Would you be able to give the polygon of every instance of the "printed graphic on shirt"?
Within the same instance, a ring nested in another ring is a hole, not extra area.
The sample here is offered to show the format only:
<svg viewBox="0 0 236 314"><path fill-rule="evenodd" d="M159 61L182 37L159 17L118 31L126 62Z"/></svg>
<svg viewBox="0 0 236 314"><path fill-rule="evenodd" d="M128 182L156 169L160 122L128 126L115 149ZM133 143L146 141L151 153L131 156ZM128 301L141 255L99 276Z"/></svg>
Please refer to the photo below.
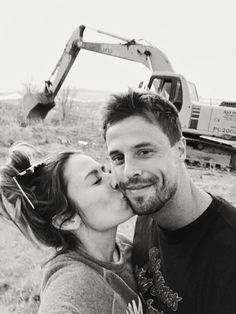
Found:
<svg viewBox="0 0 236 314"><path fill-rule="evenodd" d="M138 298L138 307L136 304L135 300L132 300L132 303L128 303L128 310L125 312L128 314L143 314L142 304L140 298Z"/></svg>
<svg viewBox="0 0 236 314"><path fill-rule="evenodd" d="M169 308L175 313L178 309L178 305L182 298L175 292L169 287L165 284L165 280L162 274L161 269L161 260L160 256L159 251L155 246L149 250L149 259L147 263L142 267L135 266L135 273L138 285L143 297L145 293L149 293L150 298L146 298L147 310L147 314L161 314L165 313L154 307L154 298L151 297L156 297Z"/></svg>

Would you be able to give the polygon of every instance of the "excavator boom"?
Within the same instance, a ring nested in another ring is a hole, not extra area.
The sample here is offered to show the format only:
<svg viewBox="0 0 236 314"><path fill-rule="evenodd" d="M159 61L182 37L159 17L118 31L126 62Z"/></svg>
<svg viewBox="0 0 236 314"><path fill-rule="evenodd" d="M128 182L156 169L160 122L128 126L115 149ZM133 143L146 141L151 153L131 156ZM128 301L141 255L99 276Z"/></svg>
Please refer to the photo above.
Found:
<svg viewBox="0 0 236 314"><path fill-rule="evenodd" d="M156 71L166 71L173 72L173 69L168 59L158 48L137 43L134 39L124 44L114 44L100 43L82 42L78 42L77 45L80 48L111 56L120 58L144 64L147 68L153 72Z"/></svg>
<svg viewBox="0 0 236 314"><path fill-rule="evenodd" d="M36 103L28 98L27 103L35 103L32 109L32 104L27 118L30 120L41 120L45 118L47 114L55 105L54 100L67 76L77 56L81 49L87 50L99 53L140 63L147 67L151 72L156 71L161 71L174 72L173 68L165 54L157 48L151 45L146 45L137 42L134 39L130 40L123 38L119 36L98 30L96 32L124 41L124 43L119 43L115 44L109 43L105 43L83 42L83 34L85 29L85 25L80 25L72 34L66 45L62 55L57 63L55 68L50 76L49 80L45 81L45 88L43 93L37 96Z"/></svg>

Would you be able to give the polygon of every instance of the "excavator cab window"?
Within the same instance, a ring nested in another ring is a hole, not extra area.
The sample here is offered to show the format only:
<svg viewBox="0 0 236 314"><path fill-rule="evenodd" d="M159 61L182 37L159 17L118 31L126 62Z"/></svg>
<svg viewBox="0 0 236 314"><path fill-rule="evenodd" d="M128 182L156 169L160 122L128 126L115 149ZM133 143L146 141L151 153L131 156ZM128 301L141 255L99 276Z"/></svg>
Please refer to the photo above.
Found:
<svg viewBox="0 0 236 314"><path fill-rule="evenodd" d="M170 101L174 104L178 111L180 111L182 107L183 100L183 96L181 83L179 79L178 78L168 77L155 77L153 76L150 80L149 84L148 86L150 90L157 93L161 96Z"/></svg>
<svg viewBox="0 0 236 314"><path fill-rule="evenodd" d="M187 81L189 91L190 97L192 101L199 102L199 99L196 87L194 83L188 81L188 83Z"/></svg>
<svg viewBox="0 0 236 314"><path fill-rule="evenodd" d="M171 96L172 88L172 82L168 80L164 80L166 81L163 81L162 87L159 90L160 95L168 100L170 100Z"/></svg>
<svg viewBox="0 0 236 314"><path fill-rule="evenodd" d="M180 80L177 80L176 83L175 89L175 93L172 103L173 101L173 103L179 112L181 111L183 102L183 95L182 88Z"/></svg>

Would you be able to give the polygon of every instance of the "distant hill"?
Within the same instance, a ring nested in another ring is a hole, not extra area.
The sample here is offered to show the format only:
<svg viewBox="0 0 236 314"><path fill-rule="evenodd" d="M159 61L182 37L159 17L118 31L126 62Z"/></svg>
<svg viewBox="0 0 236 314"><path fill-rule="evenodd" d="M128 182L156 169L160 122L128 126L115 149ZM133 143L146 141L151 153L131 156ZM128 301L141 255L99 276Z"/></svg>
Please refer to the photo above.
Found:
<svg viewBox="0 0 236 314"><path fill-rule="evenodd" d="M0 100L17 100L21 98L21 93L16 91L12 92L0 92Z"/></svg>
<svg viewBox="0 0 236 314"><path fill-rule="evenodd" d="M113 93L113 91L96 90L83 88L77 89L73 88L72 90L71 88L71 97L77 101L84 101L82 102L91 101L98 101L100 102L105 100L109 95ZM0 101L13 101L21 99L23 92L15 91L13 92L0 92Z"/></svg>

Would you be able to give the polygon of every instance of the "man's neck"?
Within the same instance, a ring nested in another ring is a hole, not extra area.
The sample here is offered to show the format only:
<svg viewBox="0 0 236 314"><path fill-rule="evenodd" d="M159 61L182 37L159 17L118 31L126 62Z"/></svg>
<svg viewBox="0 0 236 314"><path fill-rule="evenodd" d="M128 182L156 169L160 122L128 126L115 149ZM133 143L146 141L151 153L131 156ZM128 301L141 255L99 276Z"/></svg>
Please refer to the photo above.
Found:
<svg viewBox="0 0 236 314"><path fill-rule="evenodd" d="M181 185L179 190L177 190L173 198L168 201L161 210L154 214L153 217L157 222L162 229L171 231L176 230L189 224L195 220L207 209L210 204L212 200L211 196L207 193L201 189L200 189L192 182L190 178L187 178L186 181L187 184Z"/></svg>

